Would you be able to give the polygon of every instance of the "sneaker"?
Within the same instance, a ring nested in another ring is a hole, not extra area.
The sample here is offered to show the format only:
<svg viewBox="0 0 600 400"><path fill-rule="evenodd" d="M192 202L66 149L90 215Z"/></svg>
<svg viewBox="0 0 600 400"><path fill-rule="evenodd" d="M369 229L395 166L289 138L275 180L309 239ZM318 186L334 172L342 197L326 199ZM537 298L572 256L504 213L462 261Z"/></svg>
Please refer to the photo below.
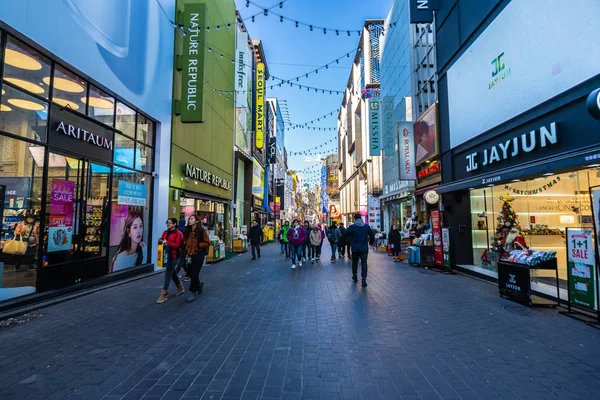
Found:
<svg viewBox="0 0 600 400"><path fill-rule="evenodd" d="M311 262L313 265L315 262L315 258L313 258Z"/></svg>
<svg viewBox="0 0 600 400"><path fill-rule="evenodd" d="M358 282L358 280L357 275L353 275L352 279L354 282Z"/></svg>
<svg viewBox="0 0 600 400"><path fill-rule="evenodd" d="M195 293L191 292L190 292L189 296L188 294L187 302L191 302L195 301L196 298Z"/></svg>
<svg viewBox="0 0 600 400"><path fill-rule="evenodd" d="M160 296L157 301L158 305L159 304L166 302L168 299L168 290L161 290L161 292Z"/></svg>
<svg viewBox="0 0 600 400"><path fill-rule="evenodd" d="M252 257L251 260L256 260L256 257Z"/></svg>
<svg viewBox="0 0 600 400"><path fill-rule="evenodd" d="M300 261L298 265L300 266L298 267L302 267L302 261Z"/></svg>
<svg viewBox="0 0 600 400"><path fill-rule="evenodd" d="M306 258L304 256L302 259L302 262L306 262Z"/></svg>
<svg viewBox="0 0 600 400"><path fill-rule="evenodd" d="M292 269L296 269L296 265L294 263L291 268Z"/></svg>
<svg viewBox="0 0 600 400"><path fill-rule="evenodd" d="M174 296L178 296L184 293L185 292L185 288L184 288L183 284L180 283L177 287L177 290Z"/></svg>
<svg viewBox="0 0 600 400"><path fill-rule="evenodd" d="M186 282L190 281L190 277L186 277L188 276L184 277L183 281L184 280Z"/></svg>
<svg viewBox="0 0 600 400"><path fill-rule="evenodd" d="M362 281L362 287L367 287L368 285L367 286L366 278L363 278Z"/></svg>

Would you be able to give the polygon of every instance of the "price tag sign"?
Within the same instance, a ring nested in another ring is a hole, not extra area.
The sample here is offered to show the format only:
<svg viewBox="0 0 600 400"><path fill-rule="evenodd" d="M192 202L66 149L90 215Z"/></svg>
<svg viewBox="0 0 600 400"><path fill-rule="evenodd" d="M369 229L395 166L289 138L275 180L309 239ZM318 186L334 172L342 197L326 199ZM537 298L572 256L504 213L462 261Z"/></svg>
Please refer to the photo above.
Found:
<svg viewBox="0 0 600 400"><path fill-rule="evenodd" d="M569 278L569 300L572 304L592 310L596 309L595 298L596 298L595 265L595 250L593 244L592 232L590 230L574 229L568 229L567 234L567 262Z"/></svg>

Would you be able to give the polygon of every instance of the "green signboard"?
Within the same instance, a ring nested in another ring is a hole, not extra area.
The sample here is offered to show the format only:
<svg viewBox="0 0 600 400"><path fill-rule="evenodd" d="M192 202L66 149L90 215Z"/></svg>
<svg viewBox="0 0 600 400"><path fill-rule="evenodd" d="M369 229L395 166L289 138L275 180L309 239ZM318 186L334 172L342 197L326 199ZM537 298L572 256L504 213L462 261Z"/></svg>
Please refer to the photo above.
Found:
<svg viewBox="0 0 600 400"><path fill-rule="evenodd" d="M595 309L595 300L596 296L595 281L595 252L593 244L592 233L590 230L577 229L567 229L567 259L569 286L569 300L571 304L593 310Z"/></svg>
<svg viewBox="0 0 600 400"><path fill-rule="evenodd" d="M204 75L205 26L206 16L206 5L203 3L198 3L186 1L184 6L183 21L185 35L183 38L182 71L180 117L181 122L203 122L203 97Z"/></svg>

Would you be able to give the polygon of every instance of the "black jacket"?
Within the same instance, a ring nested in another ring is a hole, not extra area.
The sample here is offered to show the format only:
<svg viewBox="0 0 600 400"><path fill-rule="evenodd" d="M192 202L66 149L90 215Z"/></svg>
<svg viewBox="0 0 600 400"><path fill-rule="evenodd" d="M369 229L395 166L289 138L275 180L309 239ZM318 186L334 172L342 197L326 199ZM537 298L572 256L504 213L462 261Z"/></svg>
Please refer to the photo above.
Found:
<svg viewBox="0 0 600 400"><path fill-rule="evenodd" d="M344 246L346 243L346 228L342 226L338 227L342 236L339 238L338 245L340 246Z"/></svg>
<svg viewBox="0 0 600 400"><path fill-rule="evenodd" d="M400 247L401 239L401 234L399 230L395 229L396 230L391 230L389 233L389 241L394 247L394 249L399 251Z"/></svg>
<svg viewBox="0 0 600 400"><path fill-rule="evenodd" d="M250 231L249 229L248 237L250 241L251 244L261 244L264 236L264 233L261 226L259 225L255 225L257 226L251 226Z"/></svg>

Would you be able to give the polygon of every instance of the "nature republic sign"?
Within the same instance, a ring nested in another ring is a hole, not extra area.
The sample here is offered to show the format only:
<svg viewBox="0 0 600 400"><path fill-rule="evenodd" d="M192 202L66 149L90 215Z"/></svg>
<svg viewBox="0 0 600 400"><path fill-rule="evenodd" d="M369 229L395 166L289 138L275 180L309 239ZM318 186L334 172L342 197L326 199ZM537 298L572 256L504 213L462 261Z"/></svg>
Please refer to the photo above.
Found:
<svg viewBox="0 0 600 400"><path fill-rule="evenodd" d="M182 73L180 118L182 123L203 122L203 95L204 73L204 27L206 18L206 7L205 3L186 2L184 7L183 16L184 19L183 23L186 34L183 38Z"/></svg>

